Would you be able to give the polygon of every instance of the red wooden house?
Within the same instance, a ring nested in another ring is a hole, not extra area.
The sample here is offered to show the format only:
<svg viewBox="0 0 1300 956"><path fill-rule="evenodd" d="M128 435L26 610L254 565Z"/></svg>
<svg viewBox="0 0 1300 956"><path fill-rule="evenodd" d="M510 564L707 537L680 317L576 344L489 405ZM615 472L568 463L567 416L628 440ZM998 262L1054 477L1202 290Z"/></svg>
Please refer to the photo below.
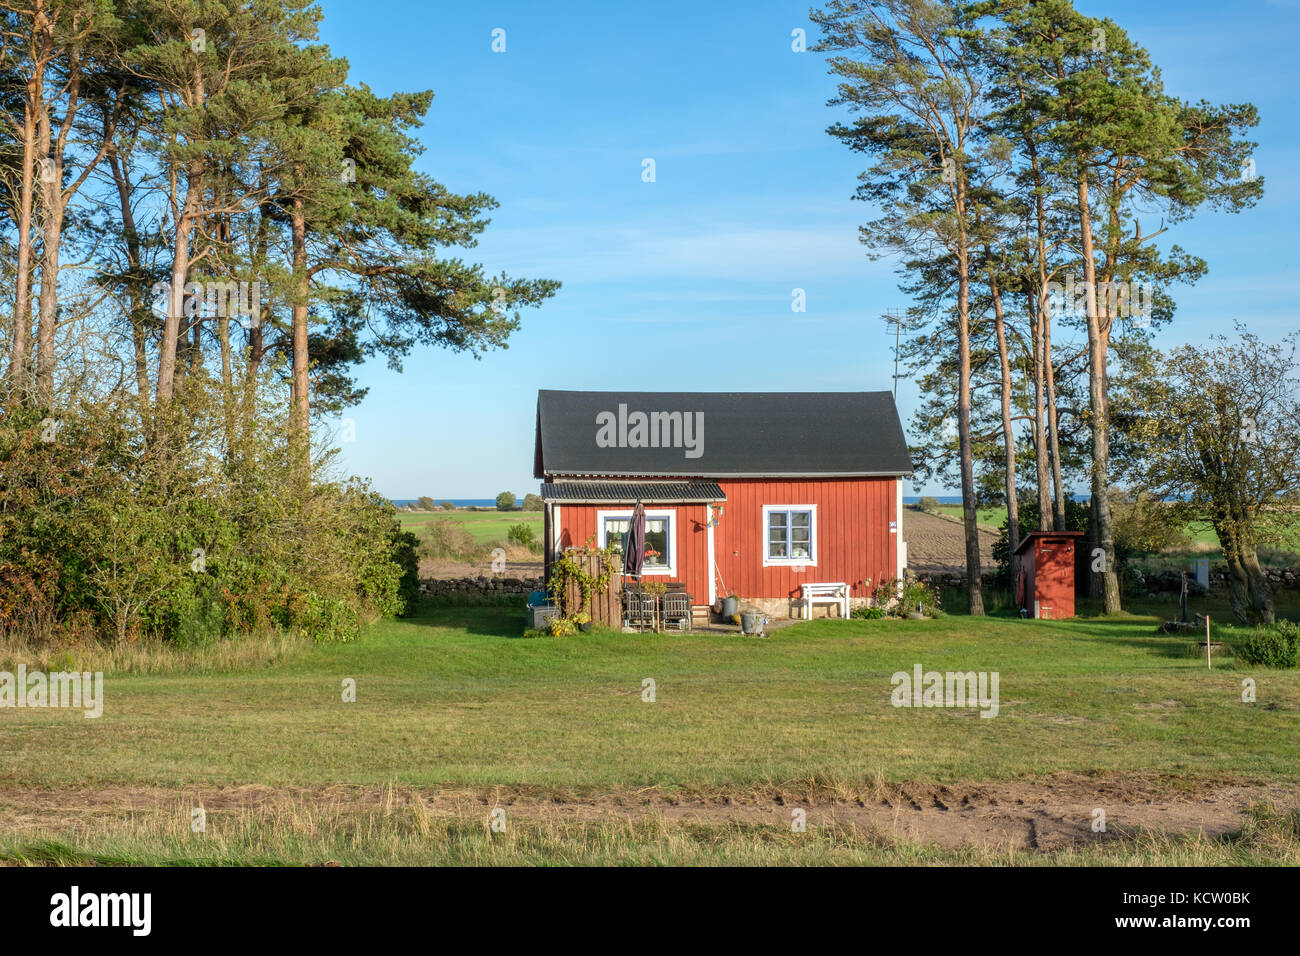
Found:
<svg viewBox="0 0 1300 956"><path fill-rule="evenodd" d="M538 399L534 471L544 484L546 560L565 548L618 543L638 500L647 509L645 574L684 583L697 607L733 593L773 614L790 615L806 583L844 583L854 605L865 603L882 582L901 577L906 561L902 522L902 480L911 473L910 456L891 393L649 393L541 391Z"/></svg>

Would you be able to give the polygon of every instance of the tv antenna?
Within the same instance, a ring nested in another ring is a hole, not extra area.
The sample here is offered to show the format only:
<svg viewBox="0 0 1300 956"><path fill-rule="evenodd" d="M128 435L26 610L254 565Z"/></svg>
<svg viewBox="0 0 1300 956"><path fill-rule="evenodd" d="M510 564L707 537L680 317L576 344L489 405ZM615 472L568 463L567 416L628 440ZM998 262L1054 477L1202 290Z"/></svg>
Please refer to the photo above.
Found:
<svg viewBox="0 0 1300 956"><path fill-rule="evenodd" d="M888 326L892 326L895 334L894 352L893 397L897 403L898 384L899 380L908 376L900 374L899 369L901 342L901 331L907 320L906 310L892 309L885 312L882 317Z"/></svg>

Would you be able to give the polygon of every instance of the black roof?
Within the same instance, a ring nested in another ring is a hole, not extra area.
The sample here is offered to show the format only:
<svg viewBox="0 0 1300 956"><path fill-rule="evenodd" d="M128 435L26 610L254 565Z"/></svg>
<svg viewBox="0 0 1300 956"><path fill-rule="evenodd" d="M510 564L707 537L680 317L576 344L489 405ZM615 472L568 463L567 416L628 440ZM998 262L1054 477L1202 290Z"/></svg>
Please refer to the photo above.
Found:
<svg viewBox="0 0 1300 956"><path fill-rule="evenodd" d="M781 393L712 392L597 392L541 390L538 396L534 477L584 476L721 478L725 477L894 476L911 474L913 468L897 410L890 392L803 392ZM639 447L636 413L662 413L653 420L654 440L664 437L671 447Z"/></svg>
<svg viewBox="0 0 1300 956"><path fill-rule="evenodd" d="M541 497L545 500L567 501L574 503L625 502L637 500L659 503L724 502L727 498L717 482L701 481L686 482L610 481L562 481L543 483Z"/></svg>
<svg viewBox="0 0 1300 956"><path fill-rule="evenodd" d="M1081 538L1087 533L1083 531L1066 531L1039 531L1029 532L1015 548L1014 553L1018 555L1026 551L1032 542L1040 539L1063 538Z"/></svg>

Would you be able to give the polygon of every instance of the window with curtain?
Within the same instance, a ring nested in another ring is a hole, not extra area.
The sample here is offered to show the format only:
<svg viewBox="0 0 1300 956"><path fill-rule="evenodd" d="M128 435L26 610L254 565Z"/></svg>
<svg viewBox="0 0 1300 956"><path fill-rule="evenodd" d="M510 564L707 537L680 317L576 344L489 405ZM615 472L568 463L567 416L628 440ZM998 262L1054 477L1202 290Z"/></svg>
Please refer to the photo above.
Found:
<svg viewBox="0 0 1300 956"><path fill-rule="evenodd" d="M647 515L645 526L645 543L646 551L643 568L671 567L671 518L662 516L654 517ZM630 517L604 517L602 545L612 546L622 554L624 548L625 537L630 527Z"/></svg>

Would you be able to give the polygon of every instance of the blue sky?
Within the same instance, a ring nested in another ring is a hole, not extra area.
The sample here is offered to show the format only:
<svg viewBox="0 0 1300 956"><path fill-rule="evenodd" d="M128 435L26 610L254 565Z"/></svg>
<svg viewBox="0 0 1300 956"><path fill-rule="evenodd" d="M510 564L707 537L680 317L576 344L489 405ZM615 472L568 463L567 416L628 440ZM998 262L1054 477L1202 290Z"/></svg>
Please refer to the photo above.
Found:
<svg viewBox="0 0 1300 956"><path fill-rule="evenodd" d="M740 2L627 4L323 0L323 39L376 91L432 89L436 95L423 135L422 167L456 192L487 191L501 203L479 246L462 254L496 273L559 279L564 288L541 309L527 312L509 348L478 360L428 348L412 353L400 375L376 360L360 372L370 396L351 412L356 441L342 443L342 470L369 477L389 497L490 497L500 490L537 491L531 472L536 391L540 388L667 390L846 390L891 388L891 342L879 315L907 305L890 262L869 262L856 234L871 209L850 198L863 162L824 132L838 114L824 104L835 88L820 55L791 51L791 30L810 27L806 3ZM1261 111L1256 164L1266 183L1263 203L1238 216L1208 213L1177 227L1171 239L1209 261L1209 276L1178 291L1179 315L1157 340L1163 345L1201 341L1241 320L1269 339L1297 328L1300 138L1298 123L1300 0L1075 2L1085 13L1112 17L1153 54L1170 92L1186 99L1254 103ZM906 426L919 397L907 380L898 394ZM807 311L791 312L794 288L806 290ZM656 182L642 182L643 159L655 160ZM491 51L495 28L505 30L506 53Z"/></svg>

